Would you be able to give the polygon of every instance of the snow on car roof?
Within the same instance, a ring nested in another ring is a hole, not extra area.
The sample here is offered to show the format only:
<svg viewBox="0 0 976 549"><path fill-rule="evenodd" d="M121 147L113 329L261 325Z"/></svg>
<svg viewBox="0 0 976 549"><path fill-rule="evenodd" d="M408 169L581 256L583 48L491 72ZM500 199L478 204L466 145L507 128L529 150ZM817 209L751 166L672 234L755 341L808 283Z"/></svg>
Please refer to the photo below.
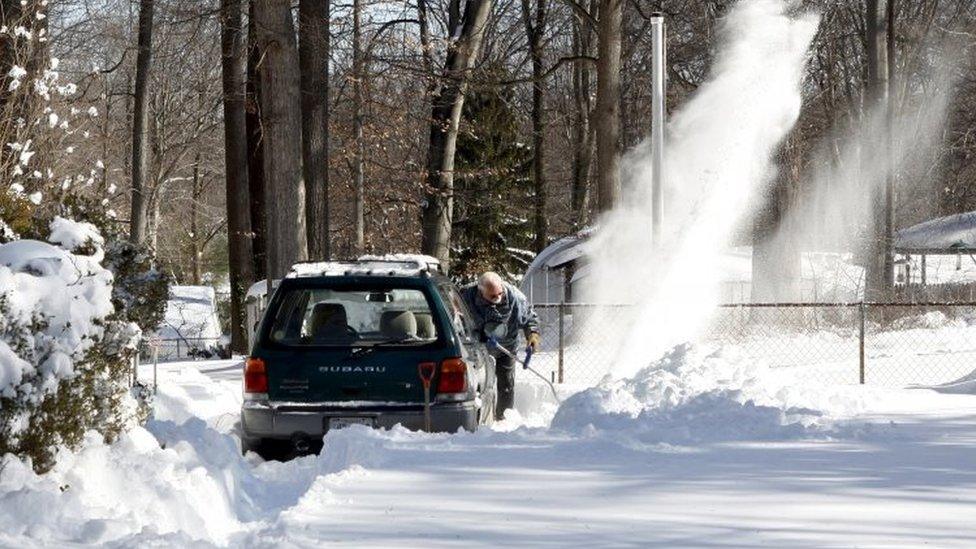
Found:
<svg viewBox="0 0 976 549"><path fill-rule="evenodd" d="M367 255L353 261L332 261L299 263L294 265L286 278L293 278L317 276L340 276L355 275L378 276L416 276L422 273L441 270L439 260L429 256L406 254L390 254L383 256L375 256Z"/></svg>
<svg viewBox="0 0 976 549"><path fill-rule="evenodd" d="M387 254L383 255L361 255L357 261L412 262L431 267L435 266L439 269L440 265L439 260L429 255L417 254Z"/></svg>

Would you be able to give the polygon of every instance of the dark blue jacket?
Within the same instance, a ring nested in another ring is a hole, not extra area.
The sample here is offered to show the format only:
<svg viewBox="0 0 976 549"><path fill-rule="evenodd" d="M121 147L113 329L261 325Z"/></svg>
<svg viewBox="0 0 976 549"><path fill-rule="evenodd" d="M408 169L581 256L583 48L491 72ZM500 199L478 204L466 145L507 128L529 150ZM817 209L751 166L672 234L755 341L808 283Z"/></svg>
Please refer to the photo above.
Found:
<svg viewBox="0 0 976 549"><path fill-rule="evenodd" d="M499 343L511 351L515 351L518 340L519 330L523 331L526 337L532 332L539 332L538 318L527 298L519 289L504 281L505 294L503 300L497 305L489 302L483 298L477 285L469 285L462 289L461 295L473 317L477 333L482 341L486 341L498 326L496 337Z"/></svg>

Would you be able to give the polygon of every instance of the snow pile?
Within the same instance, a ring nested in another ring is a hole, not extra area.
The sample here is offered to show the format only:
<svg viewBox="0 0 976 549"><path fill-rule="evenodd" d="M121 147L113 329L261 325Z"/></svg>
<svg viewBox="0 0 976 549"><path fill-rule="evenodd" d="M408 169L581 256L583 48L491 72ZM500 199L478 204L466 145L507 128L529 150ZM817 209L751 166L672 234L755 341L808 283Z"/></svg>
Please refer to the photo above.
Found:
<svg viewBox="0 0 976 549"><path fill-rule="evenodd" d="M904 317L896 320L891 324L891 329L896 330L923 329L956 328L962 328L966 326L966 322L961 319L950 319L943 311L930 311L922 314Z"/></svg>
<svg viewBox="0 0 976 549"><path fill-rule="evenodd" d="M75 375L75 364L104 333L103 319L114 311L111 301L112 274L100 265L103 256L100 237L91 225L57 218L51 224L51 240L60 243L61 247L34 240L20 240L0 245L0 334L0 395L23 402L36 403L42 396L55 390L59 382ZM71 252L86 245L92 246L95 250L89 255Z"/></svg>
<svg viewBox="0 0 976 549"><path fill-rule="evenodd" d="M849 391L842 387L820 388L809 385L791 384L790 376L769 369L759 362L744 359L722 350L710 353L699 347L683 345L675 348L659 361L640 371L633 378L620 380L606 379L595 387L572 396L558 410L552 422L552 427L579 434L607 431L649 443L685 444L739 440L768 440L822 435L833 430L835 420L849 417L865 410L870 393Z"/></svg>
<svg viewBox="0 0 976 549"><path fill-rule="evenodd" d="M28 464L9 455L0 460L0 546L24 546L24 537L46 546L58 546L65 543L139 545L153 539L165 547L189 547L194 539L209 544L229 544L231 534L242 530L244 521L253 520L260 512L258 500L268 499L251 465L241 457L239 442L229 432L234 426L220 415L239 407L239 383L215 383L195 369L185 368L168 376L176 382L163 380L155 407L155 418L144 427L134 427L109 445L96 433L90 431L77 451L62 450L54 467L47 474L37 475ZM204 418L215 421L213 427Z"/></svg>
<svg viewBox="0 0 976 549"><path fill-rule="evenodd" d="M26 536L36 540L93 544L114 540L136 533L163 533L180 532L191 538L226 542L227 533L240 527L236 518L234 493L236 477L244 471L215 471L199 454L208 442L203 431L193 442L183 441L163 450L155 437L143 428L136 428L123 435L115 444L106 445L98 435L91 432L79 452L62 452L53 470L43 475L36 475L25 463L8 456L0 463L3 473L0 483L0 531L11 536ZM230 444L225 454L237 454L233 439L223 441Z"/></svg>

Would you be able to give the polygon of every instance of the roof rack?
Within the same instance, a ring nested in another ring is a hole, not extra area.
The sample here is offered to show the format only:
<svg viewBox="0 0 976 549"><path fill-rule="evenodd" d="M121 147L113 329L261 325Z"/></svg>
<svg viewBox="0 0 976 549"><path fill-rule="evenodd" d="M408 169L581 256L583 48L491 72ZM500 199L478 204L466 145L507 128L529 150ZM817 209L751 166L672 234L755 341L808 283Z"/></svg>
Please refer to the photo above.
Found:
<svg viewBox="0 0 976 549"><path fill-rule="evenodd" d="M427 256L402 254L386 256L362 256L353 260L323 261L303 261L293 265L287 277L292 278L319 276L429 276L430 272L441 272L440 262L432 257Z"/></svg>

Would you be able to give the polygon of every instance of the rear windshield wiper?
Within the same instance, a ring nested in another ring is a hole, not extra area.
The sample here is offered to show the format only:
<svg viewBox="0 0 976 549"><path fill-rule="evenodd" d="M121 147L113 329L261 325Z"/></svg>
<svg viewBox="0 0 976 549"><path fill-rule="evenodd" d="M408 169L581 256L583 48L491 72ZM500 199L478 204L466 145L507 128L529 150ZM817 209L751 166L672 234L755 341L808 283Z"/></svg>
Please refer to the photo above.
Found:
<svg viewBox="0 0 976 549"><path fill-rule="evenodd" d="M378 347L388 346L400 344L408 342L417 342L419 343L427 341L425 340L416 338L416 336L405 336L401 337L380 341L370 345L357 347L352 352L352 356L360 356L369 352Z"/></svg>

